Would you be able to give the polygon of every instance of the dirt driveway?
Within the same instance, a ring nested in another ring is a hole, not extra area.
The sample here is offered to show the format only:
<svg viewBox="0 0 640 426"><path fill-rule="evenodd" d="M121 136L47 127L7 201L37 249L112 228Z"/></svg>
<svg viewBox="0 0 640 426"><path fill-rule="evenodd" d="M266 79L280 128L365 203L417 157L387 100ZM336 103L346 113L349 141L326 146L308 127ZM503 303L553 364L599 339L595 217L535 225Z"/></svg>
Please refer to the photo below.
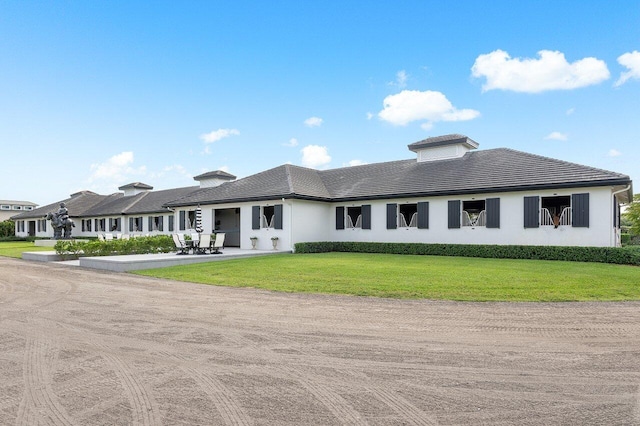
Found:
<svg viewBox="0 0 640 426"><path fill-rule="evenodd" d="M640 424L640 303L583 303L555 304L465 303L391 300L335 296L282 294L262 291L197 285L0 258L0 425L336 425L343 424L404 425L468 424L517 425L621 425Z"/></svg>

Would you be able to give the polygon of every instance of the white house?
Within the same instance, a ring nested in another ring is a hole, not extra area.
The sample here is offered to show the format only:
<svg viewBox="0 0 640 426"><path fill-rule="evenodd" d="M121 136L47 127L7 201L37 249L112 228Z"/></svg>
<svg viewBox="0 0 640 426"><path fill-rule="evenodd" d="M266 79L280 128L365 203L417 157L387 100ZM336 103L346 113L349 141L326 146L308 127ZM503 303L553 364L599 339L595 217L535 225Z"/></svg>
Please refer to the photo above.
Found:
<svg viewBox="0 0 640 426"><path fill-rule="evenodd" d="M0 222L8 220L13 216L23 211L30 211L37 207L37 204L28 201L10 200L0 200Z"/></svg>
<svg viewBox="0 0 640 426"><path fill-rule="evenodd" d="M138 182L119 188L125 192L104 197L89 208L77 211L67 202L70 214L83 225L73 235L93 235L113 228L119 232L167 233L186 232L194 227L195 209L201 207L205 232L226 232L226 245L251 248L250 237L258 237L258 248L271 248L271 237L278 237L278 249L290 250L295 243L318 241L420 242L429 243L474 244L593 246L616 246L620 244L620 205L632 201L632 181L625 175L505 148L479 150L476 142L463 135L447 135L425 139L408 146L417 156L412 159L319 171L287 164L240 179L221 171L195 176L201 186L158 191ZM27 221L36 213L42 214L48 206L13 218Z"/></svg>

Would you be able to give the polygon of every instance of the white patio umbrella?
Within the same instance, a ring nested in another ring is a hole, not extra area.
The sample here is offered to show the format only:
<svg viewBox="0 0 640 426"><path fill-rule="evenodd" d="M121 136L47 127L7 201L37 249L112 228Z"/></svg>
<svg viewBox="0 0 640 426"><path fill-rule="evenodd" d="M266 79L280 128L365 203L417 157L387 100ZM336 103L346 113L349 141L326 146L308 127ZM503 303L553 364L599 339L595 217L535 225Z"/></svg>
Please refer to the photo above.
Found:
<svg viewBox="0 0 640 426"><path fill-rule="evenodd" d="M202 219L202 211L199 205L198 206L195 211L195 229L197 233L201 233L203 232Z"/></svg>

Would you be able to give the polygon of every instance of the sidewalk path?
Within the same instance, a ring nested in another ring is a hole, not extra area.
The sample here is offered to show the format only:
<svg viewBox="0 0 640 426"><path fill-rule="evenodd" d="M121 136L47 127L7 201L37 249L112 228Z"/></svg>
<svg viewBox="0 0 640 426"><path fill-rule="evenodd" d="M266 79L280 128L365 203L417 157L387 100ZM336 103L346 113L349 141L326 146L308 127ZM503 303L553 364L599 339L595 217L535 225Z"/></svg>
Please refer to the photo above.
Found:
<svg viewBox="0 0 640 426"><path fill-rule="evenodd" d="M182 283L0 257L0 425L344 425L445 425L449 424L534 425L564 424L583 425L640 425L640 303L466 303L393 300L337 296L285 294Z"/></svg>

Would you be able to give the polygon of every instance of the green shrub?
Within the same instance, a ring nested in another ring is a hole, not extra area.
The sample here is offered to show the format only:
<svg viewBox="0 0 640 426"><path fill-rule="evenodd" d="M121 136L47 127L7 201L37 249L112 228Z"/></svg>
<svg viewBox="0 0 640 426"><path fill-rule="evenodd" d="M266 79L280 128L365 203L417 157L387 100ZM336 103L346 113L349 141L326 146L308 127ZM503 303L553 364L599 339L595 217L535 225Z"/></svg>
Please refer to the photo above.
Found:
<svg viewBox="0 0 640 426"><path fill-rule="evenodd" d="M115 240L103 241L95 240L87 241L61 240L57 242L54 248L58 254L68 257L71 256L80 256L87 257L117 255L145 254L152 253L164 253L173 251L175 247L172 237L165 235L158 235L156 236L131 238L127 240Z"/></svg>
<svg viewBox="0 0 640 426"><path fill-rule="evenodd" d="M603 247L541 246L474 245L403 243L347 242L313 242L295 244L295 253L347 252L400 254L450 256L492 258L555 260L586 262L593 262L634 265L640 266L640 250L630 250L625 248Z"/></svg>
<svg viewBox="0 0 640 426"><path fill-rule="evenodd" d="M15 222L10 220L0 221L0 238L13 237L15 236ZM7 241L12 241L10 240L4 240Z"/></svg>

